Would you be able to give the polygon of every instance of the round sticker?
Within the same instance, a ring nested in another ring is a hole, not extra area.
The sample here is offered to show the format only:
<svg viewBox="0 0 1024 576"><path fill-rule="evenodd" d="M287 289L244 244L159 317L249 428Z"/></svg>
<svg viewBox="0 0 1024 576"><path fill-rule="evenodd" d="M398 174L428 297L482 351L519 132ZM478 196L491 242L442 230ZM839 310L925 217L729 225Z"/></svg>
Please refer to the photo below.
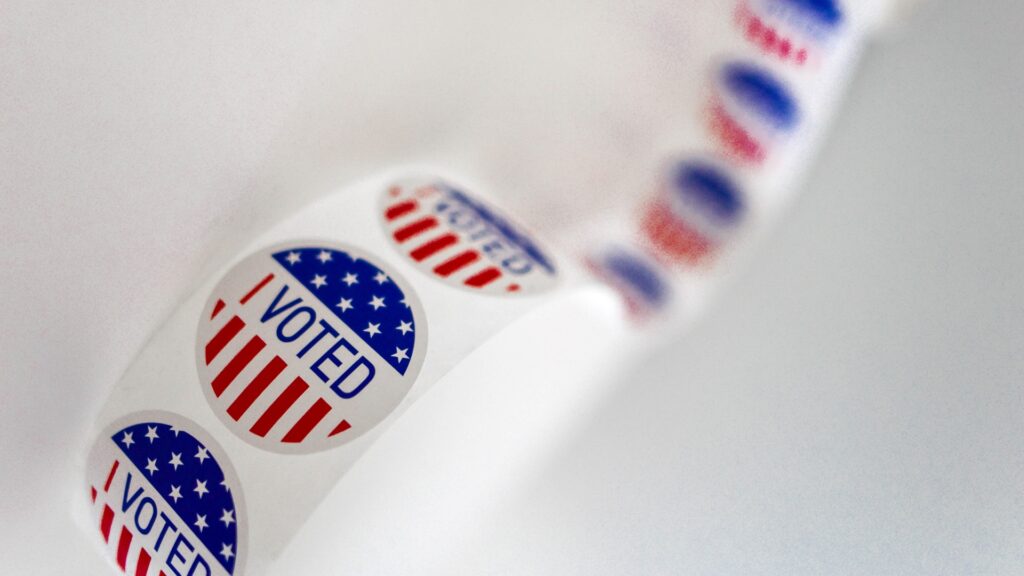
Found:
<svg viewBox="0 0 1024 576"><path fill-rule="evenodd" d="M744 200L739 189L725 170L713 163L701 160L690 160L677 163L664 175L659 196L647 209L643 221L644 232L659 254L674 262L696 264L710 260L733 235L741 223L745 212Z"/></svg>
<svg viewBox="0 0 1024 576"><path fill-rule="evenodd" d="M197 424L181 416L164 412L144 412L128 416L107 427L95 443L87 462L87 488L98 535L106 553L122 572L139 575L225 576L242 573L245 553L246 519L241 487L226 454Z"/></svg>
<svg viewBox="0 0 1024 576"><path fill-rule="evenodd" d="M765 161L774 145L783 137L793 132L799 123L800 115L796 99L785 84L765 69L747 63L733 62L723 66L716 77L715 95L712 104L710 118L711 131L730 157L753 165Z"/></svg>
<svg viewBox="0 0 1024 576"><path fill-rule="evenodd" d="M399 251L423 272L452 286L490 295L536 294L548 290L556 284L557 276L553 262L530 237L517 226L493 209L441 180L424 178L398 182L385 192L381 209L385 231Z"/></svg>
<svg viewBox="0 0 1024 576"><path fill-rule="evenodd" d="M214 412L236 435L263 449L286 453L310 453L340 445L365 433L391 413L409 391L421 367L426 350L425 313L407 282L358 249L316 240L275 246L249 256L229 271L210 296L199 325L195 352L202 389Z"/></svg>

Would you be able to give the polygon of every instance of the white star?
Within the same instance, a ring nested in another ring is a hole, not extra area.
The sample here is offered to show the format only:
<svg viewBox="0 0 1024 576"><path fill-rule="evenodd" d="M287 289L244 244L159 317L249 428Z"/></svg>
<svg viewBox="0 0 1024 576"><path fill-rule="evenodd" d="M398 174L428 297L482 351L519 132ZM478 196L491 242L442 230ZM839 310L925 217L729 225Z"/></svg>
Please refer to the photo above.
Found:
<svg viewBox="0 0 1024 576"><path fill-rule="evenodd" d="M225 491L230 492L230 488L227 483L226 478L223 478L219 484L223 487L224 487Z"/></svg>
<svg viewBox="0 0 1024 576"><path fill-rule="evenodd" d="M232 546L226 542L222 547L220 553L225 559L225 560L229 560L234 554L232 550Z"/></svg>
<svg viewBox="0 0 1024 576"><path fill-rule="evenodd" d="M350 273L346 273L342 281L348 286L358 283L357 275Z"/></svg>
<svg viewBox="0 0 1024 576"><path fill-rule="evenodd" d="M370 337L380 333L379 326L380 326L379 322L378 324L368 323L368 327L363 331L368 333Z"/></svg>
<svg viewBox="0 0 1024 576"><path fill-rule="evenodd" d="M178 435L181 431L181 429L176 426L170 425L172 426L169 426L170 431L174 433L176 438Z"/></svg>
<svg viewBox="0 0 1024 576"><path fill-rule="evenodd" d="M390 356L395 357L398 362L409 359L407 354L408 350L399 348L396 347L396 352Z"/></svg>
<svg viewBox="0 0 1024 576"><path fill-rule="evenodd" d="M183 465L181 458L181 454L171 452L171 458L169 464L173 466L176 471L179 466Z"/></svg>
<svg viewBox="0 0 1024 576"><path fill-rule="evenodd" d="M382 307L386 307L383 298L377 296L373 296L372 300L368 304L373 307L375 311Z"/></svg>
<svg viewBox="0 0 1024 576"><path fill-rule="evenodd" d="M170 493L169 498L173 499L175 503L182 497L179 486L172 485Z"/></svg>
<svg viewBox="0 0 1024 576"><path fill-rule="evenodd" d="M286 258L289 264L293 265L301 261L300 255L296 252L290 252Z"/></svg>
<svg viewBox="0 0 1024 576"><path fill-rule="evenodd" d="M404 297L400 302L402 304L407 308L411 307L410 306L410 305Z"/></svg>
<svg viewBox="0 0 1024 576"><path fill-rule="evenodd" d="M147 432L144 436L150 441L151 445L155 439L159 438L157 431L156 426L147 427Z"/></svg>
<svg viewBox="0 0 1024 576"><path fill-rule="evenodd" d="M147 459L147 464L145 468L151 475L155 473L158 469L155 459Z"/></svg>
<svg viewBox="0 0 1024 576"><path fill-rule="evenodd" d="M379 284L383 284L388 281L388 277L382 272L379 272L375 275L374 280Z"/></svg>
<svg viewBox="0 0 1024 576"><path fill-rule="evenodd" d="M134 442L133 437L133 432L125 432L122 438L121 442L124 444L126 448L131 446Z"/></svg>
<svg viewBox="0 0 1024 576"><path fill-rule="evenodd" d="M197 493L200 500L205 494L209 492L206 486L207 481L202 481L196 480L196 487L192 490Z"/></svg>
<svg viewBox="0 0 1024 576"><path fill-rule="evenodd" d="M206 459L210 457L208 453L208 449L202 446L199 446L195 455L195 458L199 459L201 465Z"/></svg>
<svg viewBox="0 0 1024 576"><path fill-rule="evenodd" d="M318 289L327 284L326 276L322 275L315 275L313 281L312 279L312 284Z"/></svg>
<svg viewBox="0 0 1024 576"><path fill-rule="evenodd" d="M194 524L199 530L201 534L205 528L209 526L206 521L206 515L198 515L197 513L197 518Z"/></svg>
<svg viewBox="0 0 1024 576"><path fill-rule="evenodd" d="M402 332L403 335L405 335L409 332L413 331L412 324L411 322L406 322L402 321L396 329Z"/></svg>
<svg viewBox="0 0 1024 576"><path fill-rule="evenodd" d="M353 307L351 299L342 298L336 307L340 308L343 313Z"/></svg>
<svg viewBox="0 0 1024 576"><path fill-rule="evenodd" d="M234 516L234 511L225 509L224 508L220 521L224 523L227 528L231 523L235 522Z"/></svg>
<svg viewBox="0 0 1024 576"><path fill-rule="evenodd" d="M325 250L321 250L318 255L317 258L322 264L332 260L332 256L331 253Z"/></svg>

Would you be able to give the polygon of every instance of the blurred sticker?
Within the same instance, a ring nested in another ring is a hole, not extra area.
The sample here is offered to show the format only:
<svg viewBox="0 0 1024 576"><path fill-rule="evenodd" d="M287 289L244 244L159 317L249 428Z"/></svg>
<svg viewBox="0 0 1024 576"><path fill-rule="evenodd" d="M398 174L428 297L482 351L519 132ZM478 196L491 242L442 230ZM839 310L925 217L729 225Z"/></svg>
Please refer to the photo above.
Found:
<svg viewBox="0 0 1024 576"><path fill-rule="evenodd" d="M367 432L394 410L409 391L421 367L426 349L425 313L407 283L368 254L348 246L320 241L281 244L255 253L232 268L214 289L200 322L196 346L197 365L204 394L218 417L236 434L253 445L276 452L309 453L343 444Z"/></svg>
<svg viewBox="0 0 1024 576"><path fill-rule="evenodd" d="M732 62L723 66L715 78L714 94L710 114L710 127L712 134L730 157L745 163L758 164L765 161L774 145L783 137L793 132L799 123L799 110L795 99L788 88L776 76L764 69L748 63Z"/></svg>
<svg viewBox="0 0 1024 576"><path fill-rule="evenodd" d="M658 196L645 211L642 227L645 235L660 255L673 262L697 264L710 260L733 235L743 219L745 207L740 191L724 168L705 160L690 160L674 164L664 176Z"/></svg>
<svg viewBox="0 0 1024 576"><path fill-rule="evenodd" d="M741 0L738 4L735 15L737 25L745 38L759 48L761 52L772 57L801 66L820 60L822 52L826 50L842 26L844 18L841 8L835 0Z"/></svg>
<svg viewBox="0 0 1024 576"><path fill-rule="evenodd" d="M521 228L493 209L443 181L435 179L417 179L397 183L385 192L381 210L386 233L399 251L419 269L451 286L491 295L535 294L548 290L556 284L557 278L554 263Z"/></svg>
<svg viewBox="0 0 1024 576"><path fill-rule="evenodd" d="M163 412L143 412L124 417L105 429L90 452L86 473L92 513L104 551L123 573L138 575L222 576L242 573L245 552L246 519L241 487L226 454L197 424L177 415Z"/></svg>
<svg viewBox="0 0 1024 576"><path fill-rule="evenodd" d="M634 250L619 246L611 246L586 258L586 265L594 275L617 291L623 297L630 315L637 319L644 319L667 307L671 299L672 289L666 279L664 272L656 262Z"/></svg>

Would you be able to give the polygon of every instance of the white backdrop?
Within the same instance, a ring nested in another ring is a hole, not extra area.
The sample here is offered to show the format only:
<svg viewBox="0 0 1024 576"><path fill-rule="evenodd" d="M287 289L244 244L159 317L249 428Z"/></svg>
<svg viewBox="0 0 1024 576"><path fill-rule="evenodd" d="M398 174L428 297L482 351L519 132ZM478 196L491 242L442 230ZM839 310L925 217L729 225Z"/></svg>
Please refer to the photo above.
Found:
<svg viewBox="0 0 1024 576"><path fill-rule="evenodd" d="M1024 120L1018 27L1023 9L1003 0L980 7L940 0L924 9L906 30L872 51L793 215L697 330L608 379L571 420L582 426L553 430L534 457L507 458L516 445L499 426L501 410L487 403L486 389L456 378L422 400L342 484L352 495L336 546L338 573L1016 574L1024 557L1024 449L1022 250ZM489 3L394 3L275 6L265 3L144 5L4 4L0 9L0 236L4 325L0 333L0 552L11 574L106 573L86 540L68 523L68 484L74 449L107 390L144 342L204 274L279 215L353 177L393 161L438 159L507 184L507 204L529 214L532 205L515 193L525 177L500 165L534 167L546 193L613 180L637 139L609 139L591 125L620 113L638 134L672 118L668 95L685 79L669 72L678 42L720 32L668 3L618 7L603 3L526 4L514 10ZM591 156L512 155L499 142L532 139L566 151L586 142ZM482 408L427 433L430 416L454 397ZM579 81L550 99L542 89L571 68ZM518 121L515 135L490 138L503 115ZM468 486L483 507L459 505ZM492 148L465 152L466 141Z"/></svg>

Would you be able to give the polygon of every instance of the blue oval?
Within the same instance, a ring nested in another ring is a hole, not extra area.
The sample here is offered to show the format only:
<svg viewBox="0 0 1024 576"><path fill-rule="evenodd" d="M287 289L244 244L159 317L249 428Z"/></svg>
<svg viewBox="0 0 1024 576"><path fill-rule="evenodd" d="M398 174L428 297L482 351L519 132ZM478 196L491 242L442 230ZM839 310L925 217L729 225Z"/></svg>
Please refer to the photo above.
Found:
<svg viewBox="0 0 1024 576"><path fill-rule="evenodd" d="M622 251L614 251L604 257L604 266L607 271L633 288L649 307L656 308L665 303L668 297L669 289L659 273L644 261Z"/></svg>
<svg viewBox="0 0 1024 576"><path fill-rule="evenodd" d="M675 191L681 199L689 199L707 211L717 220L724 223L731 224L739 220L744 210L744 204L739 189L728 175L718 168L710 164L699 162L688 161L677 164L673 174L673 182Z"/></svg>
<svg viewBox="0 0 1024 576"><path fill-rule="evenodd" d="M796 101L786 86L767 71L753 65L744 63L732 63L725 66L722 74L725 88L743 104L780 129L791 129L797 124L799 115Z"/></svg>

